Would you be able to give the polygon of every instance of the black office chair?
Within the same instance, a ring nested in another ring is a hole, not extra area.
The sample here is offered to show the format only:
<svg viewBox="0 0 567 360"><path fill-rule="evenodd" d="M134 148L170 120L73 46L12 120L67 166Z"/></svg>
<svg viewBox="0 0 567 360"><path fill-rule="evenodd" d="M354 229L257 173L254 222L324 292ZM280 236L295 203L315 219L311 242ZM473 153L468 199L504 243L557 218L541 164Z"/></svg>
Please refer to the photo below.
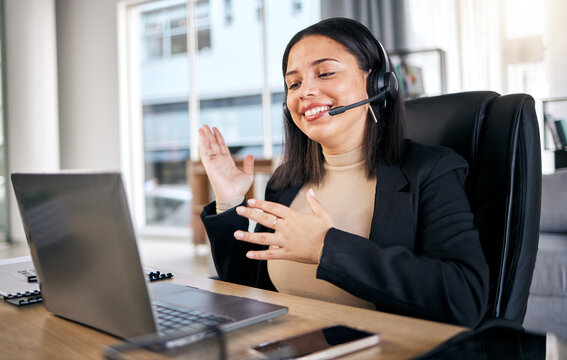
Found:
<svg viewBox="0 0 567 360"><path fill-rule="evenodd" d="M533 98L525 93L502 96L494 92L478 91L451 94L414 99L406 101L408 120L408 137L420 142L452 148L469 162L469 173L465 185L484 252L490 268L490 283L489 306L485 321L500 319L521 326L525 315L537 250L541 201L541 160L539 130Z"/></svg>

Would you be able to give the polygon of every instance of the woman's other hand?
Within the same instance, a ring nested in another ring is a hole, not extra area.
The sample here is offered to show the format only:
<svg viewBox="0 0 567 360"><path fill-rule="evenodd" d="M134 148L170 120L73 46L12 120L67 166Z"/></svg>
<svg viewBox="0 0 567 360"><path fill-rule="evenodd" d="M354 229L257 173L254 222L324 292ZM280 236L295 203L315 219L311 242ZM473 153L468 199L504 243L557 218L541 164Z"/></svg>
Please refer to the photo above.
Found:
<svg viewBox="0 0 567 360"><path fill-rule="evenodd" d="M252 185L254 177L253 175L254 161L251 155L245 157L242 170L238 169L235 164L225 143L224 139L219 130L215 127L211 129L205 124L199 131L201 161L209 179L217 201L229 201L240 197L244 197Z"/></svg>
<svg viewBox="0 0 567 360"><path fill-rule="evenodd" d="M327 231L334 226L329 214L315 196L311 188L307 193L307 201L313 214L303 214L277 203L252 199L248 200L248 207L241 206L236 209L238 214L275 230L274 233L263 232L259 233L251 233L239 230L234 233L235 238L252 243L271 246L268 250L260 251L249 251L246 257L259 260L283 259L306 263L319 263L319 257Z"/></svg>

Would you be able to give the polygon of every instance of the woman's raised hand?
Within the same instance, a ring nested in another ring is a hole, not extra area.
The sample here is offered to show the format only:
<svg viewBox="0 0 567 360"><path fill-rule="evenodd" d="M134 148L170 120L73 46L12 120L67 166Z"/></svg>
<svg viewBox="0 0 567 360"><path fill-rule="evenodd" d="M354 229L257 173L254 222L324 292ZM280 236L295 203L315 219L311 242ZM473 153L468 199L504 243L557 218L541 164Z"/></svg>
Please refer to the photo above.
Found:
<svg viewBox="0 0 567 360"><path fill-rule="evenodd" d="M212 130L205 124L199 131L201 161L209 179L217 201L226 201L245 196L253 182L253 175L254 161L251 155L245 157L242 170L238 169L235 164L220 132L217 128L213 127Z"/></svg>

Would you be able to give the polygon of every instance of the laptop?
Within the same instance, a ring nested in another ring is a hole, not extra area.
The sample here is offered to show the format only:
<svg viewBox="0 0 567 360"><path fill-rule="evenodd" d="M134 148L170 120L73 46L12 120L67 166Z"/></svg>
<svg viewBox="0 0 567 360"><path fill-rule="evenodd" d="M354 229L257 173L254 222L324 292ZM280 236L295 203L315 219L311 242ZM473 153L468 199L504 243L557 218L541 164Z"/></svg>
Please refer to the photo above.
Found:
<svg viewBox="0 0 567 360"><path fill-rule="evenodd" d="M214 293L206 290L164 281L148 283L139 257L135 234L120 173L85 173L64 172L50 174L28 173L13 173L11 177L32 258L38 277L45 307L54 314L122 338L131 338L149 334L166 334L182 330L188 333L195 328L195 333L204 332L214 327L215 331L229 331L273 318L288 312L286 307L245 298Z"/></svg>

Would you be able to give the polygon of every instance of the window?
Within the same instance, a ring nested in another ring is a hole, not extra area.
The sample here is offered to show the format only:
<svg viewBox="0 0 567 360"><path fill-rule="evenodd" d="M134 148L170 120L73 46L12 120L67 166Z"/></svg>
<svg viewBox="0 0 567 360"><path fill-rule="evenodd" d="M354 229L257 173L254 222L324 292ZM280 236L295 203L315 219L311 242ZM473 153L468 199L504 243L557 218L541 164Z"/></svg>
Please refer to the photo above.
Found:
<svg viewBox="0 0 567 360"><path fill-rule="evenodd" d="M211 45L210 17L209 0L197 0L195 4L195 15L196 29L198 38L197 45L197 49L200 51L204 49L210 49Z"/></svg>
<svg viewBox="0 0 567 360"><path fill-rule="evenodd" d="M187 14L185 2L181 4L155 10L155 3L150 3L151 6L146 6L154 10L143 11L145 6L141 6L141 33L143 45L144 60L154 60L166 57L187 53ZM209 0L198 0L195 7L196 25L198 40L197 44L198 50L209 49L211 46L211 38L209 12Z"/></svg>
<svg viewBox="0 0 567 360"><path fill-rule="evenodd" d="M127 0L122 2L126 14L121 18L127 31L122 38L121 48L129 50L121 59L121 101L126 110L121 117L123 127L121 143L128 145L124 151L124 173L138 231L155 233L161 231L172 234L173 229L183 236L190 235L194 213L191 204L193 193L189 186L187 175L193 157L198 155L197 127L206 124L220 128L232 154L251 154L257 157L267 156L265 136L271 136L269 154L281 152L283 134L282 105L284 92L280 61L283 50L293 33L320 19L318 1L312 0L308 11L307 2L303 2L302 12L291 21L288 2L266 2L267 38L267 79L264 78L260 26L254 20L256 10L261 10L262 1L256 0L239 0L237 8L232 0L216 1L195 0L189 4L193 6L194 22L189 19L185 0L163 0L131 5ZM198 48L193 55L188 47L188 30L192 25L195 30ZM266 79L269 84L270 102L261 95ZM266 112L269 116L271 134L265 135L263 130L268 128ZM249 20L235 23L236 18Z"/></svg>
<svg viewBox="0 0 567 360"><path fill-rule="evenodd" d="M263 0L256 0L256 18L258 22L261 22L262 20L262 16Z"/></svg>
<svg viewBox="0 0 567 360"><path fill-rule="evenodd" d="M233 21L233 17L232 0L225 0L224 2L225 4L224 9L225 13L224 17L225 21L225 25L231 25Z"/></svg>
<svg viewBox="0 0 567 360"><path fill-rule="evenodd" d="M159 58L164 55L163 48L164 47L163 42L164 31L163 26L164 11L161 10L157 11L152 11L147 13L143 16L142 27L142 32L145 56L146 59Z"/></svg>
<svg viewBox="0 0 567 360"><path fill-rule="evenodd" d="M171 55L179 54L187 52L187 31L186 11L185 6L178 6L169 10L168 22L170 33L170 43Z"/></svg>
<svg viewBox="0 0 567 360"><path fill-rule="evenodd" d="M302 10L302 1L300 0L293 0L291 3L291 15L294 16L300 14Z"/></svg>

